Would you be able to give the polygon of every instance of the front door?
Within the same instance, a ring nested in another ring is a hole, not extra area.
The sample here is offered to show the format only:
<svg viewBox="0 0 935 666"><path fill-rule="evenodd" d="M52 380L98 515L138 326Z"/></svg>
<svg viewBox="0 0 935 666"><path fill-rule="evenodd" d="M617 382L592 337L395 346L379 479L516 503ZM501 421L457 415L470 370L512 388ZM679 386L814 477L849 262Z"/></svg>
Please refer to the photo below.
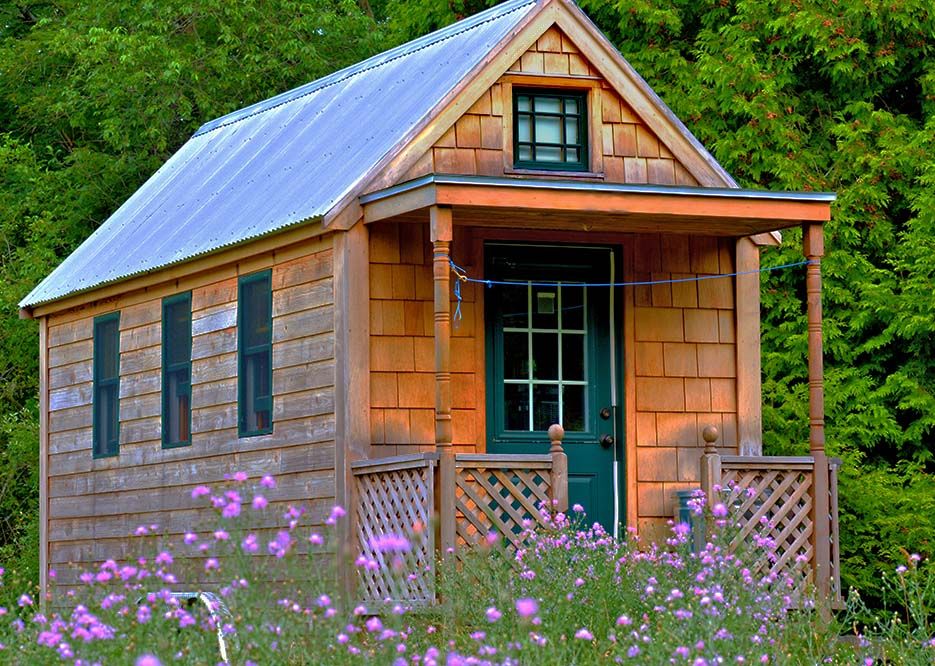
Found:
<svg viewBox="0 0 935 666"><path fill-rule="evenodd" d="M584 506L589 522L598 521L612 534L623 513L617 494L618 458L616 393L616 362L613 345L615 335L613 290L615 258L612 248L589 246L564 246L489 242L485 248L485 277L493 282L485 291L487 334L487 450L491 453L546 453L549 449L547 428L557 422L565 429L564 447L569 460L569 503Z"/></svg>

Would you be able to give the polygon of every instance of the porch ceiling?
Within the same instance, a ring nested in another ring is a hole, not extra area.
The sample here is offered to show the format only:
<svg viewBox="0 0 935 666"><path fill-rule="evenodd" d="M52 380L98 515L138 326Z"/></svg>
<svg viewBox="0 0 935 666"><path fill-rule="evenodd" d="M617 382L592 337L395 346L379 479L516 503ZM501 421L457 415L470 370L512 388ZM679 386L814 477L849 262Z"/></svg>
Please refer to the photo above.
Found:
<svg viewBox="0 0 935 666"><path fill-rule="evenodd" d="M393 218L399 221L426 222L432 205L452 207L455 225L555 230L577 230L611 232L653 232L741 237L797 226L805 222L823 222L830 219L830 206L837 196L832 192L778 192L725 188L614 184L567 179L541 179L430 174L407 182L360 196L365 223Z"/></svg>

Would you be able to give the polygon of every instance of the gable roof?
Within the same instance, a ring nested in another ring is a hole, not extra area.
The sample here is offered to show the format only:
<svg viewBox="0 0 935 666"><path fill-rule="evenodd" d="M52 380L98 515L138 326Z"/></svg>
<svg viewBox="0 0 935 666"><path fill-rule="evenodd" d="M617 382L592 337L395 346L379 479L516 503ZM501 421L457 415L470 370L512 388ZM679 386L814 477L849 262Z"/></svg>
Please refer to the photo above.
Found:
<svg viewBox="0 0 935 666"><path fill-rule="evenodd" d="M462 21L293 90L206 123L98 229L21 301L20 307L28 309L203 256L299 225L317 223L356 196L376 166L403 147L416 129L425 125L448 96L459 91L467 76L485 65L498 45L510 40L547 5L567 5L549 0L511 0ZM654 112L670 120L724 185L736 186L733 181L577 7L573 9L636 79Z"/></svg>

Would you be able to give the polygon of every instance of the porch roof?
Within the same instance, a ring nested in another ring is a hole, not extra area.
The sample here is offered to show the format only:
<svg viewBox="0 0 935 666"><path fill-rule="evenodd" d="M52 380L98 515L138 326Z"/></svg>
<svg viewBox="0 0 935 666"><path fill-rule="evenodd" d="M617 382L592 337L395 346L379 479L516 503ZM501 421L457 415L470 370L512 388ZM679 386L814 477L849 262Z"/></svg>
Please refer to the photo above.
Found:
<svg viewBox="0 0 935 666"><path fill-rule="evenodd" d="M427 221L431 206L447 206L453 208L455 224L469 226L614 232L644 232L715 235L736 237L753 235L800 225L804 222L823 222L830 219L830 207L837 194L826 192L781 192L745 189L603 183L576 179L546 179L430 174L422 177L367 194L360 197L365 223L392 218L402 221Z"/></svg>

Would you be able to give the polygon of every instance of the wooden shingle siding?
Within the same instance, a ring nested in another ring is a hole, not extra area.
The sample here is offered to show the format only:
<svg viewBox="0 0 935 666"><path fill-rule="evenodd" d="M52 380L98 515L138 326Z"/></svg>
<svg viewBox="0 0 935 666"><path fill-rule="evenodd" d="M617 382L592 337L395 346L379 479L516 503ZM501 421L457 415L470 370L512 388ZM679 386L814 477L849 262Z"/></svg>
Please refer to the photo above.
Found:
<svg viewBox="0 0 935 666"><path fill-rule="evenodd" d="M511 171L512 125L504 113L512 113L512 85L553 87L564 78L579 85L582 90L595 90L588 103L594 107L589 126L591 150L600 153L601 159L591 161L600 165L604 182L673 185L698 185L697 181L643 122L626 101L622 99L581 54L568 37L553 26L520 58L510 67L506 74L486 91L471 107L400 180L405 181L433 172L437 173L500 176Z"/></svg>
<svg viewBox="0 0 935 666"><path fill-rule="evenodd" d="M432 449L434 445L434 406L435 402L433 296L432 258L426 228L417 224L380 223L370 226L370 353L371 437L379 452L374 455L393 455ZM451 345L453 443L459 452L475 452L483 448L483 424L477 424L479 403L483 401L484 369L476 364L475 285L462 284L461 322L453 323ZM455 261L460 263L469 245L457 237L452 245ZM453 298L450 311L455 312L456 302Z"/></svg>
<svg viewBox="0 0 935 666"><path fill-rule="evenodd" d="M134 301L120 309L120 454L111 458L91 458L92 317L107 311L99 306L78 319L71 311L49 317L49 523L48 559L59 572L59 584L75 580L78 572L104 560L138 554L132 535L137 526L160 523L159 533L177 537L189 528L209 529L217 519L202 500L191 500L191 489L197 484L216 484L233 471L244 470L254 479L265 473L277 476L278 488L266 492L271 508L255 527L276 527L288 502L311 505L307 520L320 525L334 501L334 322L331 238L306 242L306 252L287 247L280 261L268 254L214 275L206 274L192 289L192 446L172 449L161 449L161 297ZM242 440L237 438L237 274L272 268L274 433Z"/></svg>
<svg viewBox="0 0 935 666"><path fill-rule="evenodd" d="M633 289L633 320L634 390L635 402L629 414L635 423L635 445L628 450L635 454L635 485L636 513L641 536L648 540L665 537L666 520L673 515L672 494L677 490L697 487L699 461L703 448L701 432L708 424L717 426L721 434L718 444L725 453L737 453L736 355L734 325L734 278L728 277L671 284L639 286ZM633 280L640 281L701 277L734 272L733 241L707 237L639 235L634 238Z"/></svg>

